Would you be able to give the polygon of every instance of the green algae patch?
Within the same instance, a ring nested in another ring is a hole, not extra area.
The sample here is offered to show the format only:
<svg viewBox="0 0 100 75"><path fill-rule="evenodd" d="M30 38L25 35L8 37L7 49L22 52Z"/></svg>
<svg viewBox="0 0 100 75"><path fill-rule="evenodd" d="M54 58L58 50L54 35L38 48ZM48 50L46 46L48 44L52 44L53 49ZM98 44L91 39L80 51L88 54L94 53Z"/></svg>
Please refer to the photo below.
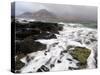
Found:
<svg viewBox="0 0 100 75"><path fill-rule="evenodd" d="M79 68L86 68L87 63L87 59L89 56L91 52L91 50L84 47L75 47L74 50L73 49L70 53L74 59L75 59L79 61L78 66L79 64Z"/></svg>

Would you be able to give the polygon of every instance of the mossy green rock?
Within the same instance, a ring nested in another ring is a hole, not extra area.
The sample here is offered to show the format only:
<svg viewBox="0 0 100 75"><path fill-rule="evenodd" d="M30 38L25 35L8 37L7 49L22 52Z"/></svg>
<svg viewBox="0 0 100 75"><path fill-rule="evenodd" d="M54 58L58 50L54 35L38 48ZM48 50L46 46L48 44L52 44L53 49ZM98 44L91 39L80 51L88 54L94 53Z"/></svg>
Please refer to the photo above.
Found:
<svg viewBox="0 0 100 75"><path fill-rule="evenodd" d="M87 64L87 59L89 56L91 52L90 50L84 47L74 47L76 48L69 53L71 54L73 58L79 61L79 64L77 64L81 67L79 68L85 68Z"/></svg>

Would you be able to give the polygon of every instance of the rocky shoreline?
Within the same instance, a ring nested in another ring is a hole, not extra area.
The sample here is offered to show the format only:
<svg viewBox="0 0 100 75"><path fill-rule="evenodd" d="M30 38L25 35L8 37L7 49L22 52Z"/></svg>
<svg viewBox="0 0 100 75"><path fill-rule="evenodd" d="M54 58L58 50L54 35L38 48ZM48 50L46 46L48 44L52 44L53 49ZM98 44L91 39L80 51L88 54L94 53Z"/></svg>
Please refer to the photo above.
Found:
<svg viewBox="0 0 100 75"><path fill-rule="evenodd" d="M43 72L65 70L71 70L86 69L89 64L90 67L89 60L95 59L95 62L97 63L97 57L96 53L97 52L93 53L94 50L92 50L95 46L92 47L92 44L97 42L97 40L95 36L94 37L95 32L90 29L86 29L87 33L86 34L85 29L82 29L82 26L77 24L76 25L72 24L68 24L68 27L66 27L67 25L64 26L64 24L54 23L45 22L35 21L31 22L24 20L24 24L23 22L16 21L18 20L14 20L13 19L12 24L16 25L15 33L16 37L15 41L16 49L16 63L15 68L17 73L22 72ZM96 57L91 56L92 52L95 56ZM28 68L27 70L28 66L32 67L29 70ZM43 64L38 64L40 61ZM86 46L84 45L85 43L86 45ZM34 64L37 64L36 66ZM94 64L96 65L97 67L97 64ZM64 28L65 26L65 30ZM33 67L31 66L33 65ZM40 56L42 57L39 57ZM32 65L29 65L30 64Z"/></svg>

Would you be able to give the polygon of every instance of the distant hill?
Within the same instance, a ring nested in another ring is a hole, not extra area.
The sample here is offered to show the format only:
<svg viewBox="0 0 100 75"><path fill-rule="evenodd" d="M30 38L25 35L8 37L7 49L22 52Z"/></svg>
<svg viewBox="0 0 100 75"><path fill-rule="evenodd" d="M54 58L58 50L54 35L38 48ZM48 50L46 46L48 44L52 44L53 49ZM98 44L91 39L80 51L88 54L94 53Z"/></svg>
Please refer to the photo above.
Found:
<svg viewBox="0 0 100 75"><path fill-rule="evenodd" d="M60 16L56 14L45 9L41 9L41 10L34 12L25 12L22 14L15 17L20 18L29 19L33 19L38 21L51 22L61 22L59 21L64 22L97 22L93 20L92 20L91 16L90 18L83 15L81 15L81 18L77 13L76 15L68 13L66 13L66 16L62 17L64 16Z"/></svg>
<svg viewBox="0 0 100 75"><path fill-rule="evenodd" d="M24 12L24 13L16 17L21 18L27 18L32 19L33 17L33 13L31 12Z"/></svg>
<svg viewBox="0 0 100 75"><path fill-rule="evenodd" d="M37 19L36 20L49 21L56 21L60 19L55 15L55 14L44 9L43 9L41 10L40 10L36 12L33 14L33 18Z"/></svg>
<svg viewBox="0 0 100 75"><path fill-rule="evenodd" d="M59 19L55 14L51 12L44 9L42 9L34 13L30 12L26 12L16 17L19 18L23 18L30 19L34 19L40 21L44 21L49 22L54 21L52 22L60 20Z"/></svg>

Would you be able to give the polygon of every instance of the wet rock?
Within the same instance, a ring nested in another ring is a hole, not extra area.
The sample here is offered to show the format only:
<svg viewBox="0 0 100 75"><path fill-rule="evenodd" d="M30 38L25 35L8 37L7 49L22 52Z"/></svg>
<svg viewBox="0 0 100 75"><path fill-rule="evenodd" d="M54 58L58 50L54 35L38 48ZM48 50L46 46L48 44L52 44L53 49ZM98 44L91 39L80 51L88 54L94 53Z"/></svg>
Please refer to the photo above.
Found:
<svg viewBox="0 0 100 75"><path fill-rule="evenodd" d="M87 63L87 59L89 56L91 52L90 50L84 47L75 47L74 50L73 50L69 52L72 56L72 57L80 62L78 64L79 68L81 68L81 69L86 67Z"/></svg>
<svg viewBox="0 0 100 75"><path fill-rule="evenodd" d="M53 34L51 33L47 33L45 34L39 35L42 36L43 39L48 39L55 38L57 37Z"/></svg>
<svg viewBox="0 0 100 75"><path fill-rule="evenodd" d="M43 65L36 71L39 72L46 72L50 71L49 68L48 68L44 65Z"/></svg>
<svg viewBox="0 0 100 75"><path fill-rule="evenodd" d="M49 68L47 68L47 67L43 65L42 67L41 65L41 69L46 72L50 71L49 70Z"/></svg>
<svg viewBox="0 0 100 75"><path fill-rule="evenodd" d="M72 70L77 70L79 68L70 67L67 69Z"/></svg>
<svg viewBox="0 0 100 75"><path fill-rule="evenodd" d="M91 38L90 41L92 42L97 41L95 38Z"/></svg>
<svg viewBox="0 0 100 75"><path fill-rule="evenodd" d="M16 37L19 38L23 38L23 39L31 35L39 35L41 31L37 28L32 28L30 29L29 27L29 31L27 28L21 28L20 30L22 31L17 31L16 33Z"/></svg>
<svg viewBox="0 0 100 75"><path fill-rule="evenodd" d="M92 42L89 41L84 42L88 45Z"/></svg>
<svg viewBox="0 0 100 75"><path fill-rule="evenodd" d="M16 51L16 55L20 54L21 53L20 48L20 43L16 42L15 45Z"/></svg>
<svg viewBox="0 0 100 75"><path fill-rule="evenodd" d="M32 28L36 28L37 27L41 29L41 31L48 31L54 33L58 33L58 30L62 30L60 29L63 28L56 23L43 22L38 22L40 21L36 22L31 22L30 24Z"/></svg>
<svg viewBox="0 0 100 75"><path fill-rule="evenodd" d="M63 30L63 27L61 26L64 26L59 24L58 26L58 30L61 30L59 31Z"/></svg>
<svg viewBox="0 0 100 75"><path fill-rule="evenodd" d="M32 42L34 47L37 45L41 45L40 46L42 45L38 42L33 41L39 39L48 39L57 38L55 34L55 33L58 34L59 32L57 31L61 30L62 26L61 26L56 23L43 22L35 21L36 22L22 23L18 21L17 23L15 20L12 20L12 24L16 25L16 33L15 31L16 36L16 40L24 41L19 43L15 42L16 44L16 53L19 54L22 52L28 51L28 53L32 52L32 48L33 50L34 52L34 48L37 52L37 49L32 47ZM30 42L30 39L26 41L24 40L26 39L30 37L30 35L32 40ZM27 43L28 41L29 45ZM30 46L31 48L29 48ZM41 48L42 50L42 47Z"/></svg>
<svg viewBox="0 0 100 75"><path fill-rule="evenodd" d="M67 58L67 60L72 61L72 59Z"/></svg>
<svg viewBox="0 0 100 75"><path fill-rule="evenodd" d="M66 50L62 51L61 50L61 54L69 52Z"/></svg>
<svg viewBox="0 0 100 75"><path fill-rule="evenodd" d="M26 57L26 61L29 62L31 61L30 56L27 55Z"/></svg>
<svg viewBox="0 0 100 75"><path fill-rule="evenodd" d="M47 54L45 51L44 55L46 56Z"/></svg>
<svg viewBox="0 0 100 75"><path fill-rule="evenodd" d="M57 63L61 63L61 60L58 60Z"/></svg>
<svg viewBox="0 0 100 75"><path fill-rule="evenodd" d="M21 31L19 30L23 31L23 32L27 31L27 29L28 27L31 32L34 31L36 31L34 33L38 31L44 32L48 32L55 33L59 34L59 32L57 31L62 30L63 26L62 28L62 25L59 25L56 23L42 22L37 21L33 22L27 23L22 24L24 23L21 23L17 22L19 23L15 22L16 27L16 31ZM22 33L22 32L19 34L20 33L17 33L17 35L20 34L19 35L22 34ZM23 33L23 35L25 35L25 33ZM13 25L13 22L12 23ZM29 32L30 31L28 31L28 32Z"/></svg>
<svg viewBox="0 0 100 75"><path fill-rule="evenodd" d="M25 55L22 53L18 54L16 54L16 61L18 61L22 58L26 56L27 55Z"/></svg>
<svg viewBox="0 0 100 75"><path fill-rule="evenodd" d="M69 45L68 47L67 45L67 50L72 49L70 48L74 48L74 46L73 45Z"/></svg>
<svg viewBox="0 0 100 75"><path fill-rule="evenodd" d="M98 66L98 52L96 47L94 52L95 56L94 54L95 64L96 69Z"/></svg>
<svg viewBox="0 0 100 75"><path fill-rule="evenodd" d="M29 53L38 51L45 50L46 49L46 45L44 44L39 43L41 42L36 42L32 39L31 35L30 37L26 37L28 38L24 39L22 43L20 43L20 45L17 51L16 49L17 54L18 53L24 53L25 55Z"/></svg>
<svg viewBox="0 0 100 75"><path fill-rule="evenodd" d="M79 63L81 62L77 63L78 69L85 69L87 66L87 62L83 63Z"/></svg>
<svg viewBox="0 0 100 75"><path fill-rule="evenodd" d="M56 65L53 64L51 64L50 67L52 68Z"/></svg>
<svg viewBox="0 0 100 75"><path fill-rule="evenodd" d="M36 71L39 72L43 72L40 68Z"/></svg>
<svg viewBox="0 0 100 75"><path fill-rule="evenodd" d="M26 32L17 32L16 35L17 38L22 38L23 39L33 34L33 33L29 31L24 31Z"/></svg>
<svg viewBox="0 0 100 75"><path fill-rule="evenodd" d="M32 71L31 71L27 73L32 73Z"/></svg>
<svg viewBox="0 0 100 75"><path fill-rule="evenodd" d="M16 29L25 28L29 27L29 24L27 23L21 23L17 21L16 23L15 21Z"/></svg>
<svg viewBox="0 0 100 75"><path fill-rule="evenodd" d="M55 47L58 43L55 43L51 46Z"/></svg>
<svg viewBox="0 0 100 75"><path fill-rule="evenodd" d="M25 64L19 60L18 59L15 63L15 68L16 70L20 70L21 68L25 66Z"/></svg>
<svg viewBox="0 0 100 75"><path fill-rule="evenodd" d="M33 39L35 40L40 39L49 39L56 38L56 34L55 36L53 33L42 33L38 35L33 35Z"/></svg>

